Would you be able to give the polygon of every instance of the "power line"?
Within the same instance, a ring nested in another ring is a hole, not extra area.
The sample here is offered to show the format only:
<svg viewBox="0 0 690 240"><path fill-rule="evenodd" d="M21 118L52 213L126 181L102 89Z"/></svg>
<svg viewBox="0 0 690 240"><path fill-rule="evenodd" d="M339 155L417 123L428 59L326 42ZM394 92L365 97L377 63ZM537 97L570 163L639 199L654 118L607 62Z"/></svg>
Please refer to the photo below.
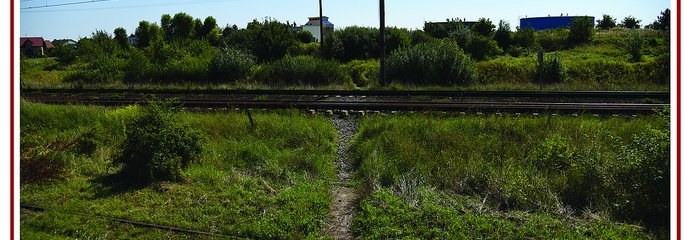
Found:
<svg viewBox="0 0 690 240"><path fill-rule="evenodd" d="M210 0L208 1L181 2L164 3L160 4L145 4L139 5L121 6L117 6L94 8L88 8L70 9L48 10L32 10L24 11L24 13L39 13L60 12L73 12L82 11L101 10L105 10L128 9L132 9L149 7L172 6L185 5L200 4L217 3L233 1L241 1L239 0Z"/></svg>
<svg viewBox="0 0 690 240"><path fill-rule="evenodd" d="M107 1L113 1L111 0L92 0L88 1L75 2L56 4L39 6L35 6L20 8L20 10L33 9L45 8L52 7L64 6L73 5L83 4L90 3L102 2ZM25 0L28 1L32 1L30 0Z"/></svg>

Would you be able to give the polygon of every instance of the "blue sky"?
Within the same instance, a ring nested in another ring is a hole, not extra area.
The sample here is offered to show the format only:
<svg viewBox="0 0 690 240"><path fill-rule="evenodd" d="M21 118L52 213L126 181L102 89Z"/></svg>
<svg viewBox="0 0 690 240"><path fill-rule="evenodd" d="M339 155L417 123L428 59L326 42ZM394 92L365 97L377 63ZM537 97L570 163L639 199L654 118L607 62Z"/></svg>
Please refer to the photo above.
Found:
<svg viewBox="0 0 690 240"><path fill-rule="evenodd" d="M38 8L42 6L81 2L86 0L15 0L24 9L20 10L20 36L42 36L49 40L67 38L77 39L88 36L96 30L105 30L111 34L116 27L124 27L128 33L133 33L140 20L159 22L161 15L167 13L173 15L178 12L185 12L196 18L215 17L220 26L235 24L243 29L252 19L261 19L267 16L273 17L282 22L295 21L299 25L307 23L307 16L318 16L318 0L145 0L104 0L80 4ZM386 5L386 17L387 25L421 30L425 21L445 21L445 19L459 17L468 20L476 20L481 17L490 18L496 25L500 19L508 21L513 29L519 25L519 18L566 14L571 15L589 15L600 19L603 14L609 14L619 21L630 15L642 20L643 25L653 22L662 10L670 7L670 1L648 0L525 0L521 1L505 0L433 0L429 1L409 0L387 0ZM378 27L378 0L323 0L324 14L330 17L336 28L355 25Z"/></svg>

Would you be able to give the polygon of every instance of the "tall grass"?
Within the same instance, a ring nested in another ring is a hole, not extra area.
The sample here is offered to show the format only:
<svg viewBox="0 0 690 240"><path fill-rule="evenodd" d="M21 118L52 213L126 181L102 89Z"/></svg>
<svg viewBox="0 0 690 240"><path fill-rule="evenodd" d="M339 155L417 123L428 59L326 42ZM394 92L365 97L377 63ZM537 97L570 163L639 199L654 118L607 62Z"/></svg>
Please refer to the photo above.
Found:
<svg viewBox="0 0 690 240"><path fill-rule="evenodd" d="M335 158L335 133L329 121L319 117L305 116L294 110L270 113L252 112L255 127L251 126L244 113L174 113L172 118L195 129L202 143L202 150L196 161L182 172L183 182L161 182L149 185L136 184L137 179L124 179L112 161L118 155L120 143L124 140L125 122L143 110L139 107L108 108L69 106L55 106L22 102L21 111L22 120L21 139L32 139L39 147L56 140L79 139L82 132L94 132L98 136L96 149L90 154L81 154L74 148L65 150L66 171L52 181L23 183L21 189L21 202L59 209L84 212L255 239L324 238L323 226L328 215L331 198L329 192L335 173L333 162ZM192 236L162 231L140 229L78 216L67 215L54 212L35 212L22 211L22 237L49 237L82 238L107 236L129 238L177 239L182 238L206 238L198 235Z"/></svg>
<svg viewBox="0 0 690 240"><path fill-rule="evenodd" d="M521 118L503 117L470 117L448 118L428 116L396 116L391 118L369 117L362 121L360 130L352 147L353 154L360 177L369 191L390 189L402 198L408 198L401 189L408 189L412 186L435 188L449 193L477 197L501 210L514 211L540 211L555 214L571 211L578 213L592 211L621 221L635 223L641 221L650 227L668 231L668 222L662 217L655 220L645 214L654 214L668 218L669 192L651 190L659 183L658 189L668 188L670 183L666 180L658 182L643 175L634 175L639 171L652 171L654 176L661 178L668 177L668 138L668 118L644 117L633 119L609 118L610 119L559 117ZM642 152L635 161L626 160L630 151ZM644 193L646 197L633 194L634 190L623 186L631 184ZM648 142L657 142L659 147L652 147Z"/></svg>

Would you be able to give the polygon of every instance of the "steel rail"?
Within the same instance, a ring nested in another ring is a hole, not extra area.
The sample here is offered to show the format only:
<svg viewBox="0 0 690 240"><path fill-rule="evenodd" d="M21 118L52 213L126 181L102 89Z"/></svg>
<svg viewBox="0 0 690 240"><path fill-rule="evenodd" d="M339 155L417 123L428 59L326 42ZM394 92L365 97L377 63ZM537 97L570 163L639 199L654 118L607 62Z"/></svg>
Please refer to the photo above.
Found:
<svg viewBox="0 0 690 240"><path fill-rule="evenodd" d="M119 89L23 89L20 94L83 94L87 93L102 94L169 94L192 95L300 95L307 96L311 95L348 96L428 96L451 97L553 97L596 98L642 99L646 98L670 101L670 93L659 91L545 91L466 91L444 90L398 90L394 91L390 90L167 90Z"/></svg>
<svg viewBox="0 0 690 240"><path fill-rule="evenodd" d="M651 113L658 109L668 107L668 104L642 104L620 103L547 103L525 102L513 103L495 102L369 102L323 101L250 101L220 100L191 99L178 99L179 104L183 107L194 108L246 108L269 109L305 109L360 110L407 111L417 111L421 110L432 111L481 111L534 112L579 112L602 113ZM39 101L52 104L88 104L110 106L117 106L144 103L144 99L135 99L107 98L71 100L63 98L52 98L50 99L39 99Z"/></svg>

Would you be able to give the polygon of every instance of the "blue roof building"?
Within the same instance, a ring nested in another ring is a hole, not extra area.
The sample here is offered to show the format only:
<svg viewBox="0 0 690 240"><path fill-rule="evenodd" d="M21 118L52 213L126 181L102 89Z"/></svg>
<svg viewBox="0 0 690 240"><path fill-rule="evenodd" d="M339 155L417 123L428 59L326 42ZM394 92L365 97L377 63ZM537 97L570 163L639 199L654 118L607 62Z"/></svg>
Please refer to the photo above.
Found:
<svg viewBox="0 0 690 240"><path fill-rule="evenodd" d="M520 18L520 28L532 28L538 31L542 30L562 28L569 28L574 20L581 17L588 18L593 27L595 21L594 17L586 16L550 16L548 17Z"/></svg>

